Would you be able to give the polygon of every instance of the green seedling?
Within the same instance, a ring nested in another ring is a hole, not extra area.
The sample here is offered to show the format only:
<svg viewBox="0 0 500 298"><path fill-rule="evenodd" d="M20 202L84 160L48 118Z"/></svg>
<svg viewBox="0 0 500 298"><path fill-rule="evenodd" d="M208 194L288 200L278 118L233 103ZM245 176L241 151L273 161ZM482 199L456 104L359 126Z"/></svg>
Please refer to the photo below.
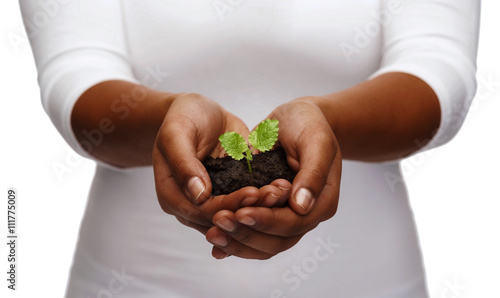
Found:
<svg viewBox="0 0 500 298"><path fill-rule="evenodd" d="M268 119L261 122L256 129L251 132L249 136L249 143L255 148L262 152L268 151L272 149L278 139L278 132L279 130L278 125L279 121L274 119ZM245 157L247 162L250 173L252 173L251 163L249 162L253 160L250 148L243 137L239 133L233 132L227 132L219 137L222 146L229 156L236 160L240 160Z"/></svg>

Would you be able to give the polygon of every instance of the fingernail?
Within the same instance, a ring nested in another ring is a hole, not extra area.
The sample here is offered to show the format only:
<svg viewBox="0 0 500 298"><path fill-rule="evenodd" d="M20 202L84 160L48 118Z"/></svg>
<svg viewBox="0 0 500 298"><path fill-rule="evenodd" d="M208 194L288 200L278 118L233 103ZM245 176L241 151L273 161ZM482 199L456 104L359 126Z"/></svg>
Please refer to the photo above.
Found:
<svg viewBox="0 0 500 298"><path fill-rule="evenodd" d="M188 185L188 189L192 198L195 203L197 203L201 195L205 190L206 188L201 179L197 177L194 177L189 180Z"/></svg>
<svg viewBox="0 0 500 298"><path fill-rule="evenodd" d="M233 232L234 231L236 227L233 221L229 219L224 217L216 222L216 225L225 230L229 232Z"/></svg>
<svg viewBox="0 0 500 298"><path fill-rule="evenodd" d="M313 203L313 198L312 194L308 189L302 188L297 191L295 199L297 204L302 207L305 211L308 211L311 207Z"/></svg>
<svg viewBox="0 0 500 298"><path fill-rule="evenodd" d="M216 236L209 240L209 242L217 246L223 247L227 245L228 243L228 241L226 237L222 236L218 235L220 236Z"/></svg>
<svg viewBox="0 0 500 298"><path fill-rule="evenodd" d="M221 260L219 259L223 259L229 256L229 254L225 252L221 251L218 251L214 256L215 258Z"/></svg>
<svg viewBox="0 0 500 298"><path fill-rule="evenodd" d="M256 220L254 218L247 216L239 220L239 222L248 226L252 226L256 224Z"/></svg>
<svg viewBox="0 0 500 298"><path fill-rule="evenodd" d="M284 191L288 191L291 189L288 187L283 187L279 186L277 187Z"/></svg>
<svg viewBox="0 0 500 298"><path fill-rule="evenodd" d="M280 198L280 196L273 193L270 193L271 196L275 198Z"/></svg>

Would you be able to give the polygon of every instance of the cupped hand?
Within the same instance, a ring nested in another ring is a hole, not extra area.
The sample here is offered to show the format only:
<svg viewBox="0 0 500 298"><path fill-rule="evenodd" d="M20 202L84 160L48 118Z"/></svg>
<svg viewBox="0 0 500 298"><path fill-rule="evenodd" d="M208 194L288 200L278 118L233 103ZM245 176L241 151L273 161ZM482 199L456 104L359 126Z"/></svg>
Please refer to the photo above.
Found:
<svg viewBox="0 0 500 298"><path fill-rule="evenodd" d="M246 187L228 195L211 197L211 181L201 161L209 155L214 157L224 155L218 140L220 134L230 131L235 131L247 138L249 134L249 130L242 120L227 111L215 102L199 94L182 93L176 95L169 108L158 134L153 150L153 162L156 190L160 206L167 213L175 216L180 222L205 234L212 225L213 216L220 210L228 210L235 211L244 206L250 206L260 202L260 206L278 204L286 200L288 196L288 192L281 189L275 184L259 189L252 187Z"/></svg>
<svg viewBox="0 0 500 298"><path fill-rule="evenodd" d="M206 234L206 239L214 245L213 256L217 258L223 258L229 255L253 259L267 259L295 245L304 234L316 227L319 223L332 217L336 212L338 204L340 185L342 160L340 150L332 130L316 102L319 98L301 98L279 106L267 117L280 120L279 141L286 151L288 163L297 174L289 191L288 205L282 208L278 207L268 208L255 206L242 208L234 212L227 210L218 212L213 219L215 226L209 229Z"/></svg>

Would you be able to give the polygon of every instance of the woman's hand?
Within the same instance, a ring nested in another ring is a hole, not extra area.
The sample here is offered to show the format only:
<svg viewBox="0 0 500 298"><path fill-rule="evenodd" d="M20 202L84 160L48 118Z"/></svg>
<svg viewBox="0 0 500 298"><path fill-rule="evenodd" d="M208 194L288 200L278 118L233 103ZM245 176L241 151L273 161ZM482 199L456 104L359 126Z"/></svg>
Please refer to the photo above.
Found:
<svg viewBox="0 0 500 298"><path fill-rule="evenodd" d="M316 98L301 98L280 106L271 113L268 118L278 119L280 123L279 141L286 151L289 165L296 171L297 175L291 187L287 206L282 208L246 207L233 212L226 210L218 212L213 218L213 222L216 226L207 231L206 238L215 246L212 253L215 258L223 258L229 255L254 259L267 259L295 245L304 234L316 227L319 223L332 217L337 209L340 185L341 171L341 154L335 137L332 130L322 112L314 102Z"/></svg>
<svg viewBox="0 0 500 298"><path fill-rule="evenodd" d="M221 156L224 152L218 141L218 136L227 131L235 131L247 138L249 134L249 130L242 120L225 110L215 102L201 95L188 93L182 93L175 96L160 128L153 150L153 162L157 195L162 209L167 213L174 215L182 223L205 233L212 225L212 219L215 213L221 210L228 210L235 211L241 207L253 205L257 203L262 206L269 206L286 201L289 192L279 189L280 181L264 187L260 190L254 187L246 187L231 194L210 198L211 190L211 184L209 176L201 162L207 156Z"/></svg>

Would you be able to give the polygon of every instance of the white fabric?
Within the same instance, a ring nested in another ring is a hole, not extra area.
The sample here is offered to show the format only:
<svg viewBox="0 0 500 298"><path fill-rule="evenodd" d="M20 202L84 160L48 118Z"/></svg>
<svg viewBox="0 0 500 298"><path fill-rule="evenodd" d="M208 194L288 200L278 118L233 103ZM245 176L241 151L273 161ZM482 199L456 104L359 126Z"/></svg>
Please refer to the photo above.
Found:
<svg viewBox="0 0 500 298"><path fill-rule="evenodd" d="M215 100L253 127L279 104L301 96L327 94L346 88L383 73L396 71L414 74L428 83L438 95L442 111L441 127L427 149L444 143L453 137L459 128L475 91L475 62L480 0L362 0L340 1L306 0L285 1L271 0L130 0L126 1L110 0L21 0L20 4L38 68L43 105L56 127L71 146L83 155L88 156L77 143L70 127L70 111L81 93L102 80L119 79L142 83L159 90L174 92L197 92ZM82 224L66 297L411 297L427 297L417 236L398 162L375 164L344 161L340 204L337 215L306 235L295 247L267 261L244 260L232 257L218 262L209 255L211 247L200 233L183 226L160 209L156 199L151 167L119 170L98 161L98 165Z"/></svg>

